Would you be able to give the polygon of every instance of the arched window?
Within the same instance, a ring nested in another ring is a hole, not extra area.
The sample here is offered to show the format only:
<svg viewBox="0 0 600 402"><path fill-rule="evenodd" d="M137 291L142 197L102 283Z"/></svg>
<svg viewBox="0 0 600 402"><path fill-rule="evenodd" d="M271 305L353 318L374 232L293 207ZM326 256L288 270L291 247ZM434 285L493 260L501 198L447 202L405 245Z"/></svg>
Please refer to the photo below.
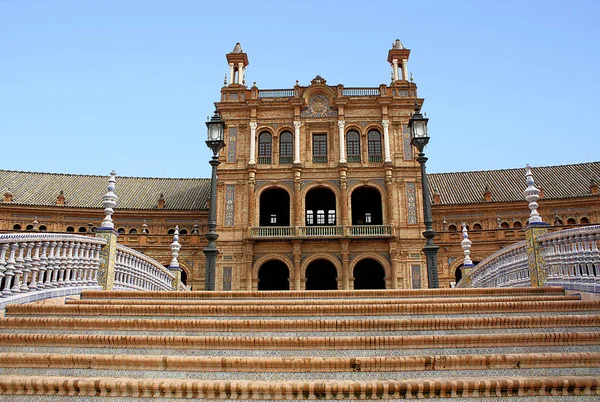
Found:
<svg viewBox="0 0 600 402"><path fill-rule="evenodd" d="M567 225L574 225L576 224L576 220L573 218L569 218L567 221Z"/></svg>
<svg viewBox="0 0 600 402"><path fill-rule="evenodd" d="M75 232L75 231L74 227L69 226L69 227L66 228L66 232L71 233Z"/></svg>
<svg viewBox="0 0 600 402"><path fill-rule="evenodd" d="M380 133L376 130L372 130L368 132L368 150L369 162L380 162L383 160L382 156L381 137Z"/></svg>
<svg viewBox="0 0 600 402"><path fill-rule="evenodd" d="M448 231L452 231L452 232L457 230L457 227L453 224L452 224L448 226Z"/></svg>
<svg viewBox="0 0 600 402"><path fill-rule="evenodd" d="M125 234L126 230L123 228L118 228L117 233L120 234Z"/></svg>
<svg viewBox="0 0 600 402"><path fill-rule="evenodd" d="M266 132L262 132L259 136L258 162L260 164L271 164L272 150L272 137L270 133Z"/></svg>
<svg viewBox="0 0 600 402"><path fill-rule="evenodd" d="M351 195L352 218L352 225L383 225L381 194L375 188L369 187L359 187L353 191Z"/></svg>
<svg viewBox="0 0 600 402"><path fill-rule="evenodd" d="M129 230L129 234L137 234L137 230L136 228L132 228Z"/></svg>
<svg viewBox="0 0 600 402"><path fill-rule="evenodd" d="M47 227L45 225L42 225L39 227L39 231L43 232L47 231Z"/></svg>
<svg viewBox="0 0 600 402"><path fill-rule="evenodd" d="M286 191L280 188L271 188L262 192L260 196L259 217L259 226L290 226L290 196Z"/></svg>
<svg viewBox="0 0 600 402"><path fill-rule="evenodd" d="M279 151L279 164L289 164L293 162L293 138L291 132L284 132L280 134Z"/></svg>
<svg viewBox="0 0 600 402"><path fill-rule="evenodd" d="M13 230L21 230L22 228L20 224L17 224L13 225Z"/></svg>
<svg viewBox="0 0 600 402"><path fill-rule="evenodd" d="M348 162L361 163L360 142L360 134L356 131L352 130L347 133L346 137L347 159Z"/></svg>
<svg viewBox="0 0 600 402"><path fill-rule="evenodd" d="M559 226L563 225L563 221L558 217L556 217L554 221L554 224L555 226Z"/></svg>
<svg viewBox="0 0 600 402"><path fill-rule="evenodd" d="M580 221L581 224L589 224L590 222L589 223L589 218L585 217L582 217Z"/></svg>
<svg viewBox="0 0 600 402"><path fill-rule="evenodd" d="M520 221L515 221L513 224L513 228L522 228L522 225Z"/></svg>
<svg viewBox="0 0 600 402"><path fill-rule="evenodd" d="M175 233L175 229L169 229L167 233L169 235L173 235Z"/></svg>
<svg viewBox="0 0 600 402"><path fill-rule="evenodd" d="M505 229L509 228L509 226L508 222L502 222L501 224L501 228Z"/></svg>
<svg viewBox="0 0 600 402"><path fill-rule="evenodd" d="M26 228L26 230L30 230L29 231L33 230L34 226L30 224L31 225L27 225Z"/></svg>
<svg viewBox="0 0 600 402"><path fill-rule="evenodd" d="M181 229L179 232L179 234L183 235L187 235L188 233L186 229Z"/></svg>
<svg viewBox="0 0 600 402"><path fill-rule="evenodd" d="M86 233L87 231L86 227L79 227L78 230L79 233Z"/></svg>
<svg viewBox="0 0 600 402"><path fill-rule="evenodd" d="M481 224L477 223L476 222L473 226L473 230L481 230L482 228Z"/></svg>

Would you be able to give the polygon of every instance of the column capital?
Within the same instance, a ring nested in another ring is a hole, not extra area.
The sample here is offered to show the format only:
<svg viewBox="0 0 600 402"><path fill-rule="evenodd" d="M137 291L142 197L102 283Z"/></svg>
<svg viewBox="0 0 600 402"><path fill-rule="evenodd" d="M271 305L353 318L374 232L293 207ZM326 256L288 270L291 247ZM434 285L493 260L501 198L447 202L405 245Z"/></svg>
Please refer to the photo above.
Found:
<svg viewBox="0 0 600 402"><path fill-rule="evenodd" d="M389 120L385 119L383 121L382 119L382 124L384 128L387 128L389 125Z"/></svg>
<svg viewBox="0 0 600 402"><path fill-rule="evenodd" d="M258 125L256 122L250 122L249 125L251 129L256 130L256 129Z"/></svg>
<svg viewBox="0 0 600 402"><path fill-rule="evenodd" d="M397 65L398 64L398 60L399 59L396 58L392 59L392 63L393 65Z"/></svg>
<svg viewBox="0 0 600 402"><path fill-rule="evenodd" d="M301 121L294 121L293 123L295 128L299 129L302 123Z"/></svg>
<svg viewBox="0 0 600 402"><path fill-rule="evenodd" d="M344 128L345 124L345 120L338 120L338 122L337 123L339 128Z"/></svg>

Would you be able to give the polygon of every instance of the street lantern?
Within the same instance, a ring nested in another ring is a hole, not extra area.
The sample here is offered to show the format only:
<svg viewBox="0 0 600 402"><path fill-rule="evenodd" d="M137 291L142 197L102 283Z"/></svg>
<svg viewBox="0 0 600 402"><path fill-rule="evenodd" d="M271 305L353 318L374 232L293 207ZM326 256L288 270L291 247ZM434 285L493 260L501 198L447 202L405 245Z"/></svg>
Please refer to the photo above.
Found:
<svg viewBox="0 0 600 402"><path fill-rule="evenodd" d="M423 152L424 148L429 142L427 127L429 119L421 114L419 106L416 102L414 112L408 123L411 134L411 144L417 148L419 152L416 159L421 168L422 192L425 230L423 234L427 241L423 251L426 256L429 288L439 288L437 264L437 253L439 248L434 242L434 238L437 234L433 229L433 223L427 174L426 173L426 162L428 159Z"/></svg>
<svg viewBox="0 0 600 402"><path fill-rule="evenodd" d="M215 281L216 259L218 252L215 241L219 238L216 232L216 204L217 168L220 164L218 155L221 149L225 147L224 136L225 123L216 110L214 114L206 123L207 127L207 139L206 144L212 150L213 154L210 164L212 168L210 201L209 210L208 227L209 231L205 236L209 244L203 250L206 257L205 280L205 290L215 290Z"/></svg>

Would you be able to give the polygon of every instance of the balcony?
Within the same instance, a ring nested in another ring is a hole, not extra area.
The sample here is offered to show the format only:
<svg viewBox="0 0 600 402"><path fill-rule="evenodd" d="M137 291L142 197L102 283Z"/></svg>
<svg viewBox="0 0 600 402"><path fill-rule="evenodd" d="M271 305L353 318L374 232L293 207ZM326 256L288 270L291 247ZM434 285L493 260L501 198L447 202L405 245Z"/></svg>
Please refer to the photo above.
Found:
<svg viewBox="0 0 600 402"><path fill-rule="evenodd" d="M392 236L392 230L390 225L358 225L354 226L310 226L288 227L283 226L279 227L252 227L249 231L249 237L255 239L272 239L295 238L338 238L342 237L363 238L379 238Z"/></svg>

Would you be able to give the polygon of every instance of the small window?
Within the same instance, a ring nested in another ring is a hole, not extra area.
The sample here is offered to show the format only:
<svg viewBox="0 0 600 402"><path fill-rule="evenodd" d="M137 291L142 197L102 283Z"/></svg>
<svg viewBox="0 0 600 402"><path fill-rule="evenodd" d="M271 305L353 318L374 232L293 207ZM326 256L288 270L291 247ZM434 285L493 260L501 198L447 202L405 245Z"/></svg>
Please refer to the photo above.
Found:
<svg viewBox="0 0 600 402"><path fill-rule="evenodd" d="M522 228L522 225L520 221L515 221L513 224L513 228Z"/></svg>
<svg viewBox="0 0 600 402"><path fill-rule="evenodd" d="M590 223L588 218L586 217L582 217L580 221L581 224L588 224Z"/></svg>
<svg viewBox="0 0 600 402"><path fill-rule="evenodd" d="M306 213L306 225L312 225L314 224L313 211L311 210L307 210Z"/></svg>
<svg viewBox="0 0 600 402"><path fill-rule="evenodd" d="M30 224L31 225L27 225L26 228L26 230L30 231L34 229L34 226Z"/></svg>
<svg viewBox="0 0 600 402"><path fill-rule="evenodd" d="M456 225L452 224L448 226L448 231L456 231L457 229Z"/></svg>
<svg viewBox="0 0 600 402"><path fill-rule="evenodd" d="M137 230L136 228L132 228L129 230L129 234L137 234Z"/></svg>
<svg viewBox="0 0 600 402"><path fill-rule="evenodd" d="M270 133L266 132L262 132L259 136L258 164L271 164L272 148L272 137Z"/></svg>
<svg viewBox="0 0 600 402"><path fill-rule="evenodd" d="M179 234L183 235L187 235L187 233L188 233L186 229L181 229L179 232Z"/></svg>
<svg viewBox="0 0 600 402"><path fill-rule="evenodd" d="M86 233L87 231L86 227L79 227L78 230L79 233Z"/></svg>
<svg viewBox="0 0 600 402"><path fill-rule="evenodd" d="M91 227L90 231L93 233L96 231L96 227Z"/></svg>
<svg viewBox="0 0 600 402"><path fill-rule="evenodd" d="M47 227L45 225L42 225L39 227L39 231L43 232L47 231Z"/></svg>
<svg viewBox="0 0 600 402"><path fill-rule="evenodd" d="M380 133L375 130L371 130L368 134L368 148L369 162L380 162L383 160L382 156L381 137Z"/></svg>
<svg viewBox="0 0 600 402"><path fill-rule="evenodd" d="M69 226L69 227L66 228L66 232L72 233L76 231L75 230L74 227Z"/></svg>
<svg viewBox="0 0 600 402"><path fill-rule="evenodd" d="M277 222L277 215L275 214L271 214L270 217L270 223L272 224L276 224Z"/></svg>
<svg viewBox="0 0 600 402"><path fill-rule="evenodd" d="M335 210L329 210L328 213L328 219L327 224L330 225L335 225L336 221L336 214Z"/></svg>
<svg viewBox="0 0 600 402"><path fill-rule="evenodd" d="M473 226L473 230L481 230L482 228L481 224L477 223L476 222Z"/></svg>
<svg viewBox="0 0 600 402"><path fill-rule="evenodd" d="M508 227L509 229L509 225L508 222L502 222L501 224L501 228L507 229Z"/></svg>
<svg viewBox="0 0 600 402"><path fill-rule="evenodd" d="M574 218L570 218L567 220L567 224L570 225L575 225L576 223L575 219Z"/></svg>
<svg viewBox="0 0 600 402"><path fill-rule="evenodd" d="M169 229L167 233L169 235L173 235L175 233L175 229Z"/></svg>
<svg viewBox="0 0 600 402"><path fill-rule="evenodd" d="M13 230L20 230L22 229L21 225L17 224L16 224L14 225L13 226Z"/></svg>
<svg viewBox="0 0 600 402"><path fill-rule="evenodd" d="M361 163L360 144L360 137L357 131L352 130L348 132L346 137L347 157L348 162L355 163Z"/></svg>
<svg viewBox="0 0 600 402"><path fill-rule="evenodd" d="M327 134L313 134L313 163L327 163Z"/></svg>
<svg viewBox="0 0 600 402"><path fill-rule="evenodd" d="M324 225L325 223L325 211L323 210L317 210L317 225Z"/></svg>
<svg viewBox="0 0 600 402"><path fill-rule="evenodd" d="M125 234L126 231L125 228L118 228L117 233L120 234Z"/></svg>
<svg viewBox="0 0 600 402"><path fill-rule="evenodd" d="M284 132L280 135L279 158L279 164L289 164L293 162L293 138L291 132Z"/></svg>
<svg viewBox="0 0 600 402"><path fill-rule="evenodd" d="M555 218L554 224L555 226L559 226L563 225L563 221L559 218Z"/></svg>
<svg viewBox="0 0 600 402"><path fill-rule="evenodd" d="M370 212L366 212L368 213L365 213L365 223L367 224L371 224L372 222L372 214Z"/></svg>

